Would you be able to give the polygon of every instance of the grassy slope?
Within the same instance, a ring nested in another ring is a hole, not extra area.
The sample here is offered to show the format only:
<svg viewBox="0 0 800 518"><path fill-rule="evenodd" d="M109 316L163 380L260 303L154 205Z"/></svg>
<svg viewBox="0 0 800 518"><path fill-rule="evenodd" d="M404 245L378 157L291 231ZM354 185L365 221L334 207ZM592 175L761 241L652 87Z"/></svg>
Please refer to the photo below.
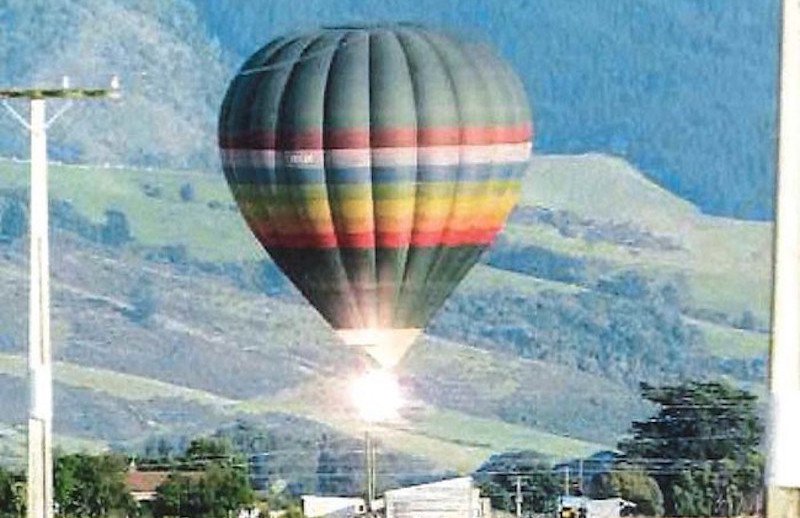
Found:
<svg viewBox="0 0 800 518"><path fill-rule="evenodd" d="M661 236L668 236L685 248L678 251L635 251L606 242L596 243L563 237L550 227L538 225L510 225L506 233L511 237L566 253L600 258L622 267L636 267L656 273L687 275L696 304L736 315L750 309L762 321L768 321L771 266L771 224L740 221L703 215L692 205L654 184L622 160L601 155L535 157L527 176L520 205L566 210L597 221L630 222ZM229 208L233 202L221 176L157 170L100 169L82 166L52 167L51 181L53 196L69 200L84 213L99 222L108 208L117 208L128 214L133 235L144 245L185 245L193 257L213 261L231 261L263 258L262 253L238 214ZM27 177L24 164L0 161L0 187L24 187ZM179 186L189 181L195 186L196 200L190 203L179 202ZM160 187L160 198L148 197L143 194L143 185ZM191 228L171 223L176 221L191 222ZM211 210L207 203L217 201L222 206Z"/></svg>
<svg viewBox="0 0 800 518"><path fill-rule="evenodd" d="M604 446L558 436L521 426L506 424L453 411L441 410L426 406L418 408L400 423L374 427L374 433L385 446L397 451L423 457L439 467L467 472L475 468L493 452L502 450L528 448L559 458L588 454ZM81 366L66 362L56 362L54 369L55 380L65 386L90 389L129 401L152 401L158 399L172 399L203 404L231 417L243 414L261 414L269 412L288 412L310 418L329 425L346 434L359 437L363 430L363 424L335 394L346 393L346 380L315 381L273 397L241 401L144 377L116 372L111 370ZM0 353L0 373L20 377L25 371L25 360L22 356ZM99 449L103 443L64 435L60 444L66 449ZM8 433L17 436L18 432L8 429Z"/></svg>
<svg viewBox="0 0 800 518"><path fill-rule="evenodd" d="M516 238L539 243L568 253L600 258L625 267L633 266L657 273L686 275L696 305L738 315L748 309L763 321L768 321L771 269L771 249L772 227L769 223L740 221L703 215L693 206L654 184L622 160L601 155L537 157L529 171L521 201L521 205L539 205L553 209L569 210L583 217L599 221L629 222L681 244L684 250L638 250L634 252L624 247L606 243L593 244L579 239L564 238L551 228L510 227L509 233Z"/></svg>
<svg viewBox="0 0 800 518"><path fill-rule="evenodd" d="M529 174L521 204L568 210L595 220L634 221L654 233L670 236L684 245L684 250L671 252L632 251L609 243L594 243L562 237L554 229L538 225L514 225L506 232L513 238L536 243L566 253L598 257L622 268L634 266L658 274L685 273L699 305L733 313L751 309L760 319L766 315L769 265L764 258L769 249L770 225L705 217L689 205L649 182L621 161L602 156L536 158ZM81 212L100 222L106 209L117 208L127 213L137 243L154 246L184 244L193 257L211 261L236 261L264 257L235 211L230 210L230 197L221 177L175 172L53 166L51 180L53 196L70 200ZM412 416L413 428L383 429L387 441L399 449L431 458L436 464L466 469L498 449L526 446L559 456L593 449L592 444L452 411L442 411L427 407ZM314 377L275 397L250 399L218 394L206 387L186 388L181 380L157 381L130 372L132 367L113 364L108 369L80 367L64 361L56 372L62 382L126 397L143 398L145 394L166 394L235 412L293 411L330 424L349 433L358 433L360 426L351 418L336 412L325 415L308 391L315 392ZM202 329L174 329L181 324L179 318L160 323L178 333L196 333L188 339L208 342L207 347L218 347L223 336L240 349L251 347L252 330L267 323L257 315L245 315L254 305L238 291L210 289L199 298L213 310L232 314L232 318L246 318L249 329L216 328L201 317L194 320ZM581 288L478 265L459 290L479 290L488 285L523 292L545 289L574 290ZM762 350L766 338L760 334L733 330L728 327L697 322L713 350L724 356L745 356ZM0 161L0 188L25 187L26 165ZM297 319L297 312L286 313L285 305L269 306L271 332L285 335L290 330L280 328L281 322ZM65 342L82 333L67 318L55 316L54 329L56 339ZM194 292L189 300L165 303L167 318L195 312L192 304L199 296ZM23 299L23 270L3 270L3 276L18 281L8 293L15 302ZM187 204L179 200L178 190L185 181L193 183L197 199ZM0 356L0 372L22 372L19 358ZM0 316L0 326L21 326L19 311ZM480 386L480 369L457 373L476 386ZM324 333L316 318L303 325L315 331L313 343ZM143 195L144 184L161 188L159 198ZM321 357L307 367L312 372L332 359ZM276 345L279 356L303 344ZM55 284L80 284L87 279L56 279ZM489 394L500 395L504 387L493 387ZM192 222L191 230L174 222ZM100 300L113 298L113 294L99 294ZM119 326L119 321L107 321L108 326ZM215 200L222 208L208 207ZM180 286L176 290L197 288Z"/></svg>

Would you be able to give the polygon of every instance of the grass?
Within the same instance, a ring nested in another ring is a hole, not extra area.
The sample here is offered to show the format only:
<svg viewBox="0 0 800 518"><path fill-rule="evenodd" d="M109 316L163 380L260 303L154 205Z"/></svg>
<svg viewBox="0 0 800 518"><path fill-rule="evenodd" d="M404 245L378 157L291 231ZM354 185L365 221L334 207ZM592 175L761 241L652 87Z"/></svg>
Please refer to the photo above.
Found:
<svg viewBox="0 0 800 518"><path fill-rule="evenodd" d="M769 347L769 334L737 329L704 321L689 319L690 323L698 327L704 335L709 352L714 355L727 358L748 359L765 355Z"/></svg>
<svg viewBox="0 0 800 518"><path fill-rule="evenodd" d="M27 436L25 428L21 426L10 427L0 424L0 464L23 469L27 460L26 452L27 444ZM56 433L53 437L54 446L57 451L68 453L85 453L96 454L109 450L109 445L102 441Z"/></svg>
<svg viewBox="0 0 800 518"><path fill-rule="evenodd" d="M543 225L510 225L507 233L512 239L545 247L561 253L605 261L617 268L637 268L659 275L685 277L695 305L739 316L746 310L753 312L762 322L768 321L770 308L772 227L771 223L734 220L704 215L689 203L654 184L622 160L600 155L538 157L534 159L525 181L521 204L569 211L589 220L628 223L681 244L684 250L633 250L609 243L591 243L579 238L564 238L554 228Z"/></svg>
<svg viewBox="0 0 800 518"><path fill-rule="evenodd" d="M179 386L148 378L92 367L86 367L66 362L54 362L53 375L55 381L72 387L96 390L115 397L133 401L147 401L158 398L173 398L186 401L222 407L235 404L235 401L203 391ZM26 359L21 356L0 352L0 374L22 377L26 371Z"/></svg>
<svg viewBox="0 0 800 518"><path fill-rule="evenodd" d="M120 210L127 215L132 234L139 243L147 246L184 245L193 257L209 261L233 261L263 258L263 253L251 235L238 212L228 208L234 201L221 175L199 174L195 172L94 167L90 166L54 165L50 167L51 197L69 201L87 217L97 223L104 222L106 209ZM0 188L27 188L27 165L3 160L0 164ZM188 202L180 201L179 188L186 183L194 185L195 199ZM157 197L145 195L145 186L161 191ZM209 208L209 201L221 204L219 209Z"/></svg>
<svg viewBox="0 0 800 518"><path fill-rule="evenodd" d="M432 436L445 438L449 441L456 441L466 444L476 444L495 452L519 449L529 449L544 453L560 459L589 455L601 449L608 449L607 445L602 445L570 438L482 418L469 416L456 412L444 410L424 414L422 418L414 423L416 429Z"/></svg>
<svg viewBox="0 0 800 518"><path fill-rule="evenodd" d="M525 427L506 424L499 421L474 417L463 413L426 408L421 414L413 416L403 426L375 426L373 432L385 446L392 450L424 458L441 468L467 473L474 469L494 452L512 449L533 449L560 459L602 449L599 445L561 437ZM185 400L209 405L232 418L241 414L262 414L272 412L286 412L305 417L330 426L342 433L359 438L364 432L364 423L355 417L346 407L330 402L331 394L346 394L344 379L326 379L323 385L316 380L308 385L271 398L239 401L205 392L146 378L103 369L85 367L65 362L56 362L54 369L55 380L68 386L89 389L130 401L148 401L160 398ZM25 360L22 356L0 353L0 373L20 377L25 373ZM94 451L105 448L105 443L72 437L63 437L62 445L66 451Z"/></svg>
<svg viewBox="0 0 800 518"><path fill-rule="evenodd" d="M586 155L535 156L526 178L520 203L527 205L538 205L572 211L595 219L639 222L645 227L658 231L669 231L682 221L697 214L697 210L692 204L677 197L647 179L623 159L597 154Z"/></svg>

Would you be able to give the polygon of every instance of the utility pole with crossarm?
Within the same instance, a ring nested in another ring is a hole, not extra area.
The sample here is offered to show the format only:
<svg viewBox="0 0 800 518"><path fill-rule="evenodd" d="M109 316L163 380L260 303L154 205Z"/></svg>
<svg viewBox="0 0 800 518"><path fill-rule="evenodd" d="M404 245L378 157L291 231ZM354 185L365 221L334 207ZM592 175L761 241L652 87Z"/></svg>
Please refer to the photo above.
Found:
<svg viewBox="0 0 800 518"><path fill-rule="evenodd" d="M798 438L800 434L800 0L782 0L782 24L779 111L778 155L773 306L769 389L771 398L770 445L767 474L767 500L766 517L771 518L800 518L800 442Z"/></svg>
<svg viewBox="0 0 800 518"><path fill-rule="evenodd" d="M75 101L108 98L118 98L120 94L118 78L114 75L108 88L70 88L69 79L65 77L60 88L20 88L0 89L0 99L7 111L30 133L30 276L28 341L30 398L28 427L27 518L53 518L52 403L52 377L50 337L50 298L49 281L47 128L69 109ZM15 99L29 100L30 106L29 122L8 102ZM61 99L67 101L50 119L46 118L46 99Z"/></svg>

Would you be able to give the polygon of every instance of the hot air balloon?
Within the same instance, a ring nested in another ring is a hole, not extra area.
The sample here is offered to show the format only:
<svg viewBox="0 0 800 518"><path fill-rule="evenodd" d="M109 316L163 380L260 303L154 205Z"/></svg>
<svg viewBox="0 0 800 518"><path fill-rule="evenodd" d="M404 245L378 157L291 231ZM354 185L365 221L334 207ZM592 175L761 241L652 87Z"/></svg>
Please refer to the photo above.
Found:
<svg viewBox="0 0 800 518"><path fill-rule="evenodd" d="M347 345L362 345L383 366L393 366L502 228L519 195L521 175L530 157L532 133L530 109L521 82L510 66L486 46L416 25L391 24L370 26L325 28L306 34L277 38L252 55L232 80L222 106L219 121L219 142L225 176L245 220L270 256Z"/></svg>

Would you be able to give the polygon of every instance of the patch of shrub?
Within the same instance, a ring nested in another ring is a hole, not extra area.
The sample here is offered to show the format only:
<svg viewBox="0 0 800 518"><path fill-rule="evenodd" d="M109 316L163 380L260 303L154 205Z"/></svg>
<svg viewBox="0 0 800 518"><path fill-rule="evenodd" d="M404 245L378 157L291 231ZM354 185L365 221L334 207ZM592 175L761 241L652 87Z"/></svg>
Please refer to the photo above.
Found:
<svg viewBox="0 0 800 518"><path fill-rule="evenodd" d="M183 202L190 202L195 200L195 190L193 184L187 182L187 183L182 184L179 190L179 194L180 198Z"/></svg>

